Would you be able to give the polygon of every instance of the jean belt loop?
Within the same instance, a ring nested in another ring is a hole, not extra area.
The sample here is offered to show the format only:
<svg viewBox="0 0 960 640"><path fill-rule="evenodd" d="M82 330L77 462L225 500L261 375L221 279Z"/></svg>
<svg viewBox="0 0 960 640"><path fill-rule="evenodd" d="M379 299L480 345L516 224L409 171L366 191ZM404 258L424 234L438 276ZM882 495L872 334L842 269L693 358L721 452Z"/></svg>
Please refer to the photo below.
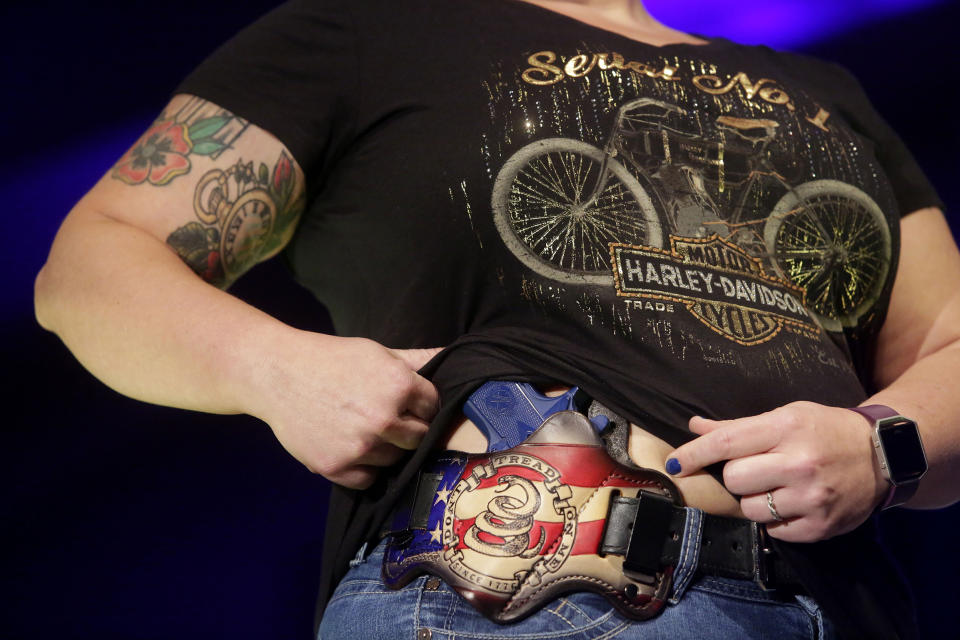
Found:
<svg viewBox="0 0 960 640"><path fill-rule="evenodd" d="M365 561L366 552L368 544L367 542L364 542L358 550L354 558L348 562L350 568L353 568L361 564Z"/></svg>
<svg viewBox="0 0 960 640"><path fill-rule="evenodd" d="M703 519L703 511L697 508L685 507L686 516L679 560L675 569L673 591L669 600L670 604L676 605L683 596L697 570L701 546Z"/></svg>

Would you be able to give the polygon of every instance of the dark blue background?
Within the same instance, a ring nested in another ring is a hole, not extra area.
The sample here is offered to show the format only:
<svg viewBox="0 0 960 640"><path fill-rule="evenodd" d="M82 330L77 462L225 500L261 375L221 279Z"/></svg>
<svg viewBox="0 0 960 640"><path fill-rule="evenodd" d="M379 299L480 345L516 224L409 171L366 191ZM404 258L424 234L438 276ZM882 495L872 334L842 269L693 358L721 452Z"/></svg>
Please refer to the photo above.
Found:
<svg viewBox="0 0 960 640"><path fill-rule="evenodd" d="M88 375L55 337L37 328L31 313L31 288L61 218L149 123L179 79L214 46L275 3L267 0L240 3L171 1L160 5L66 6L51 2L18 3L3 9L0 18L4 87L0 182L5 240L0 256L4 286L2 361L5 365L3 438L0 600L0 638L309 638L328 486L322 478L312 476L281 449L266 426L251 418L202 415L145 405L119 396ZM794 47L845 63L859 76L880 109L911 146L952 212L960 205L957 103L950 86L955 83L955 28L960 22L960 2L940 4ZM960 555L955 546L960 506L938 512L900 512L884 515L888 539L918 595L922 629L928 637L955 637L960 624ZM301 329L330 330L325 312L274 263L259 266L234 289L236 294ZM850 1L852 9L873 4ZM950 216L956 235L959 217Z"/></svg>

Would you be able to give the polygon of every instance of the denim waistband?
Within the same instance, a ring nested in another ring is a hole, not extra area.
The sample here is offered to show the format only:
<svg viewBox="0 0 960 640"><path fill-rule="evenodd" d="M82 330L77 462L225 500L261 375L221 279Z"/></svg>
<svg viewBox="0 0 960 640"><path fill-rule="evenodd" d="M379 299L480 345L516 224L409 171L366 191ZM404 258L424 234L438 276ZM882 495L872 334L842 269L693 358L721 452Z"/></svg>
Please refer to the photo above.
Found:
<svg viewBox="0 0 960 640"><path fill-rule="evenodd" d="M703 512L700 508L686 507L686 519L682 539L681 553L674 574L674 582L672 592L668 601L672 604L677 604L690 584L698 566L702 537Z"/></svg>

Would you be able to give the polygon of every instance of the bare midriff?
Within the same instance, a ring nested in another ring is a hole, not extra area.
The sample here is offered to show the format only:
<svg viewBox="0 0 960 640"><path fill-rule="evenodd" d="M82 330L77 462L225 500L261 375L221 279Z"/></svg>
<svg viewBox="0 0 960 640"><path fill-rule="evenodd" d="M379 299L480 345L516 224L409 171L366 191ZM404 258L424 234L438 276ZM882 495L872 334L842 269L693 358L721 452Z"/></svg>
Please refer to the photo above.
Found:
<svg viewBox="0 0 960 640"><path fill-rule="evenodd" d="M702 471L680 478L672 478L681 493L687 506L696 507L713 514L743 518L738 501L712 476ZM632 460L636 465L666 474L665 467L666 458L674 447L636 425L631 424L629 440L629 453ZM487 440L472 421L461 415L459 421L452 426L442 444L443 448L471 453L478 453L486 451ZM557 387L543 391L548 395L558 395L567 389L563 387Z"/></svg>

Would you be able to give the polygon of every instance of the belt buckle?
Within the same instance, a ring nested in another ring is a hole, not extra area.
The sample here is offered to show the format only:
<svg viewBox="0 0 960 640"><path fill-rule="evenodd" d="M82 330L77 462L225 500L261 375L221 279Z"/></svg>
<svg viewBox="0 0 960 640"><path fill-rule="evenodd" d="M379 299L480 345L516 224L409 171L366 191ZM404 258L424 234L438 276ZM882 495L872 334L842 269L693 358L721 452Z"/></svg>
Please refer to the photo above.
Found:
<svg viewBox="0 0 960 640"><path fill-rule="evenodd" d="M752 527L754 533L753 538L752 551L754 567L754 581L763 591L772 592L777 590L777 587L771 583L771 578L769 568L769 560L774 551L770 541L769 535L764 525L757 523Z"/></svg>

